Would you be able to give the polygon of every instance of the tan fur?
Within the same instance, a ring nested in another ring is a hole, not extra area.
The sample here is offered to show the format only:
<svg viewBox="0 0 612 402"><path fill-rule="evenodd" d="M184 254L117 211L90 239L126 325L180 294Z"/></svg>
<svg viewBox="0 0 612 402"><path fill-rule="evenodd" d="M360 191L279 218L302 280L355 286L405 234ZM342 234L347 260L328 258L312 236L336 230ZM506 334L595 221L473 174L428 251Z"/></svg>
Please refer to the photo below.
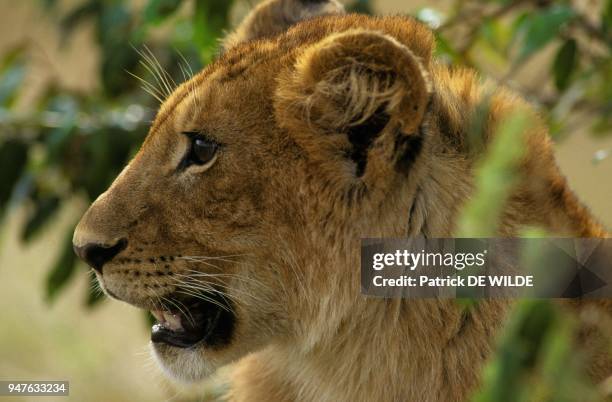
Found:
<svg viewBox="0 0 612 402"><path fill-rule="evenodd" d="M521 165L524 176L505 207L498 234L510 237L525 225L539 225L554 233L571 236L607 236L605 232L577 199L558 170L545 126L523 101L510 92L481 82L472 71L446 68L432 59L433 34L412 18L341 15L335 2L274 1L259 6L226 42L224 55L175 91L163 105L142 148L105 194L90 207L74 234L76 246L94 242L111 245L121 238L128 238L128 248L105 266L99 282L111 295L142 308L155 308L155 298L169 294L177 287L169 273L190 275L191 270L217 276L210 280L221 285L235 302L238 324L230 345L222 349L186 351L163 347L155 352L163 368L172 376L191 381L204 378L220 366L235 362L228 372L228 401L464 401L478 385L480 369L492 352L496 333L510 304L505 301L483 301L467 315L451 300L379 300L359 295L359 245L362 237L453 236L459 210L472 195L474 156L467 141L470 119L485 96L490 96L491 107L485 128L485 145L503 118L521 108L537 119L527 134L528 152ZM178 173L175 168L189 145L181 131L200 130L224 145L210 168L193 167ZM595 381L611 374L611 363L603 354L590 368ZM359 155L354 138L372 135L372 144ZM199 263L184 257L191 256L235 256ZM610 313L612 304L603 301L594 306ZM313 10L335 15L315 19ZM377 133L359 131L363 126L376 128ZM310 18L281 33L304 16Z"/></svg>

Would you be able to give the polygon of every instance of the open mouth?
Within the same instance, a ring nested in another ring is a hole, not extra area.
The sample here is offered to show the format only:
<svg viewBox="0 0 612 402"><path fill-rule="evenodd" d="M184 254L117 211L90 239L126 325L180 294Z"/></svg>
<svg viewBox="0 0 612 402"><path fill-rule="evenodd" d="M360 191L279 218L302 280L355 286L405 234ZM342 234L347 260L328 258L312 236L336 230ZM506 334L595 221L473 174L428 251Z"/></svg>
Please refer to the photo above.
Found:
<svg viewBox="0 0 612 402"><path fill-rule="evenodd" d="M162 343L181 348L189 348L197 346L216 347L229 343L236 319L231 303L225 298L219 295L207 293L198 296L180 297L169 297L161 310L152 310L151 313L157 321L152 327L151 339L152 343Z"/></svg>

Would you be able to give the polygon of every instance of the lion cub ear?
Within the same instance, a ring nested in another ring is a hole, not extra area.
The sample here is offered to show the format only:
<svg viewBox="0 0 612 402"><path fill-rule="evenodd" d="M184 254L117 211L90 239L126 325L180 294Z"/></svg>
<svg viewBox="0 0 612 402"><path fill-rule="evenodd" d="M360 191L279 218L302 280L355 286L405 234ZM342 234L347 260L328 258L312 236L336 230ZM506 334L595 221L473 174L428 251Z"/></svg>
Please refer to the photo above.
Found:
<svg viewBox="0 0 612 402"><path fill-rule="evenodd" d="M316 158L337 159L339 154L355 163L355 176L361 177L374 156L372 150L377 147L375 151L384 164L401 163L402 158L414 159L415 155L398 155L402 152L420 152L422 137L420 129L430 98L429 77L420 59L408 48L390 36L378 32L365 30L353 30L332 35L305 50L297 59L294 69L281 74L275 107L278 119L292 134L300 145ZM413 149L406 149L410 143Z"/></svg>
<svg viewBox="0 0 612 402"><path fill-rule="evenodd" d="M291 26L301 21L318 16L344 14L344 8L337 0L266 0L261 3L251 11L233 33L229 34L223 42L223 48L226 50L238 44L248 41L276 35L285 31Z"/></svg>

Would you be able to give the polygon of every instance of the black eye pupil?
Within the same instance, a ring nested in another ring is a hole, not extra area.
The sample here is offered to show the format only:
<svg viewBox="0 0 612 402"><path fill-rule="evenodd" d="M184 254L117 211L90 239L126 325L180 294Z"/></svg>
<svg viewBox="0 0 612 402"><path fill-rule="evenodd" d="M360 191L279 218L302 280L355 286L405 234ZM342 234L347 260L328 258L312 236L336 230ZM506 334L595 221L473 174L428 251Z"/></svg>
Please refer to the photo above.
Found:
<svg viewBox="0 0 612 402"><path fill-rule="evenodd" d="M185 131L181 133L189 139L189 147L185 155L177 167L177 171L181 171L192 165L205 165L213 160L220 146L216 141L210 139L198 131Z"/></svg>
<svg viewBox="0 0 612 402"><path fill-rule="evenodd" d="M195 164L202 165L208 163L214 156L216 152L217 148L217 144L213 142L200 138L195 138L192 143L191 156L191 162Z"/></svg>

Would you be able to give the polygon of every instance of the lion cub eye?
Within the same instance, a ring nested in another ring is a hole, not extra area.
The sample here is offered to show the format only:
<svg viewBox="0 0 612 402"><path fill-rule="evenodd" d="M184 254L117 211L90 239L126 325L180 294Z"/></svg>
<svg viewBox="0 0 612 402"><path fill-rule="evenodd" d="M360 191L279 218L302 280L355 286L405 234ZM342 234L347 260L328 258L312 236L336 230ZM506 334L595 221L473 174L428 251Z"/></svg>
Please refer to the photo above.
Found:
<svg viewBox="0 0 612 402"><path fill-rule="evenodd" d="M217 148L217 144L200 138L197 138L192 141L192 153L191 157L193 164L203 165L210 161L214 156L216 152Z"/></svg>
<svg viewBox="0 0 612 402"><path fill-rule="evenodd" d="M187 132L182 133L186 135L190 138L190 145L188 150L179 167L179 168L183 169L193 165L204 165L212 161L215 156L219 146L216 142L209 140L197 133Z"/></svg>

